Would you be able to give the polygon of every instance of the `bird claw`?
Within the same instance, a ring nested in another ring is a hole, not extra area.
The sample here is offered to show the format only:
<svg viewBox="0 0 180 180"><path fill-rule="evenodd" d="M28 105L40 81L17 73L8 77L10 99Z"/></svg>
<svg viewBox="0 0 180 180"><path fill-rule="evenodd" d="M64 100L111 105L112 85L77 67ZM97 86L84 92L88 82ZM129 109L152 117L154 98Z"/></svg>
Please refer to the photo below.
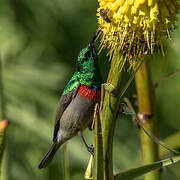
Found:
<svg viewBox="0 0 180 180"><path fill-rule="evenodd" d="M92 145L87 148L87 149L89 153L93 156L94 156L94 149L93 145Z"/></svg>

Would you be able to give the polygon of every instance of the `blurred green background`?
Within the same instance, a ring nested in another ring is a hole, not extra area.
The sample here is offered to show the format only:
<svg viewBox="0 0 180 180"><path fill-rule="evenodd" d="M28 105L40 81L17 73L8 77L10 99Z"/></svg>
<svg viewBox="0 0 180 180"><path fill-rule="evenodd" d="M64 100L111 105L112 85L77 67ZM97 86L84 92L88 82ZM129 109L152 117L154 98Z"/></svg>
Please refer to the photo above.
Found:
<svg viewBox="0 0 180 180"><path fill-rule="evenodd" d="M58 152L50 166L42 171L37 169L38 164L50 146L52 137L55 113L58 102L63 89L75 70L75 61L78 53L89 41L97 26L96 9L98 5L96 1L84 0L23 0L0 0L0 57L3 64L3 79L6 103L6 113L11 123L8 130L7 147L4 161L5 165L2 171L3 175L3 180L55 180L62 179L62 149ZM157 97L157 109L159 137L163 139L180 130L180 74L176 74L173 78L163 81L156 91ZM124 116L118 119L117 124L114 141L114 171L118 172L141 164L141 158L138 131L133 125L130 117ZM153 81L156 82L165 75L180 68L180 29L173 32L173 41L169 42L165 40L164 45L166 49L166 56L164 57L158 54L152 58L152 69ZM68 143L67 147L69 155L70 171L70 180L83 179L84 174L89 159L89 155L79 137L75 137ZM169 168L163 169L163 178L166 180L171 179L176 180L180 179L180 163ZM109 64L105 51L100 56L99 60L102 68L102 73L105 81L107 75ZM133 102L137 101L131 97L135 93L135 83L133 82L125 95ZM84 134L89 144L93 144L93 133L86 130Z"/></svg>

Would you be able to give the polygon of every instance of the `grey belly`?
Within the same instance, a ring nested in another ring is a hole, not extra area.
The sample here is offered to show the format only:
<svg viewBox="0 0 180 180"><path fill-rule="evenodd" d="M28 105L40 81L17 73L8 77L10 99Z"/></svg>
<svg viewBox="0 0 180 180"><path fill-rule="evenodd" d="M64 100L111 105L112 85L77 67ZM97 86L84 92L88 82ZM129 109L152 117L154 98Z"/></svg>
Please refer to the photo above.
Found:
<svg viewBox="0 0 180 180"><path fill-rule="evenodd" d="M69 139L73 136L77 135L78 132L83 130L88 127L88 125L92 122L93 118L94 107L96 102L84 98L78 95L77 95L75 99L71 102L64 112L61 118L60 122L59 138L66 140L63 138Z"/></svg>

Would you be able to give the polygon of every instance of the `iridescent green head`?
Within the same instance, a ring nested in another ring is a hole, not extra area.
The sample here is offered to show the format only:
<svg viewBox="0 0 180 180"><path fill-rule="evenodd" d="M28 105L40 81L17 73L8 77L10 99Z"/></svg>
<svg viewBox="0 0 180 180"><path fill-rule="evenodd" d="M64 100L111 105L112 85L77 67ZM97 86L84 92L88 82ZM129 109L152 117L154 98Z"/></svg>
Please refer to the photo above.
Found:
<svg viewBox="0 0 180 180"><path fill-rule="evenodd" d="M67 85L63 93L64 94L68 93L69 92L80 84L88 86L91 88L100 88L102 81L99 68L98 65L98 58L97 54L95 50L94 44L93 44L95 39L97 35L93 37L93 38L87 47L81 50L76 61L76 71Z"/></svg>
<svg viewBox="0 0 180 180"><path fill-rule="evenodd" d="M79 80L80 84L83 84L94 88L98 88L102 82L101 83L101 79L100 72L98 66L98 57L93 44L90 43L87 47L81 50L77 59L77 71L79 74Z"/></svg>

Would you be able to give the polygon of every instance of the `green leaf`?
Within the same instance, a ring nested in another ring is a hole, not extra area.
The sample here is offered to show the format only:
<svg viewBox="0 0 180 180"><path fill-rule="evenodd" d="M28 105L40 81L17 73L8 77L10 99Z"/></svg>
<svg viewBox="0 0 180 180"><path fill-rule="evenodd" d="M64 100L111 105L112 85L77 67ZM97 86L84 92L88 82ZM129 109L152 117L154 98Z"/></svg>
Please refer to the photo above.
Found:
<svg viewBox="0 0 180 180"><path fill-rule="evenodd" d="M128 180L136 178L149 172L153 170L174 164L180 161L180 156L177 156L163 160L150 164L135 168L124 171L119 173L115 175L114 179L117 180Z"/></svg>
<svg viewBox="0 0 180 180"><path fill-rule="evenodd" d="M169 147L173 149L176 149L180 148L180 140L179 142L180 136L180 131L177 131L177 132L165 138L163 141L166 145L167 143ZM161 157L162 157L168 154L169 152L166 151L162 148L164 147L159 146L160 156Z"/></svg>

